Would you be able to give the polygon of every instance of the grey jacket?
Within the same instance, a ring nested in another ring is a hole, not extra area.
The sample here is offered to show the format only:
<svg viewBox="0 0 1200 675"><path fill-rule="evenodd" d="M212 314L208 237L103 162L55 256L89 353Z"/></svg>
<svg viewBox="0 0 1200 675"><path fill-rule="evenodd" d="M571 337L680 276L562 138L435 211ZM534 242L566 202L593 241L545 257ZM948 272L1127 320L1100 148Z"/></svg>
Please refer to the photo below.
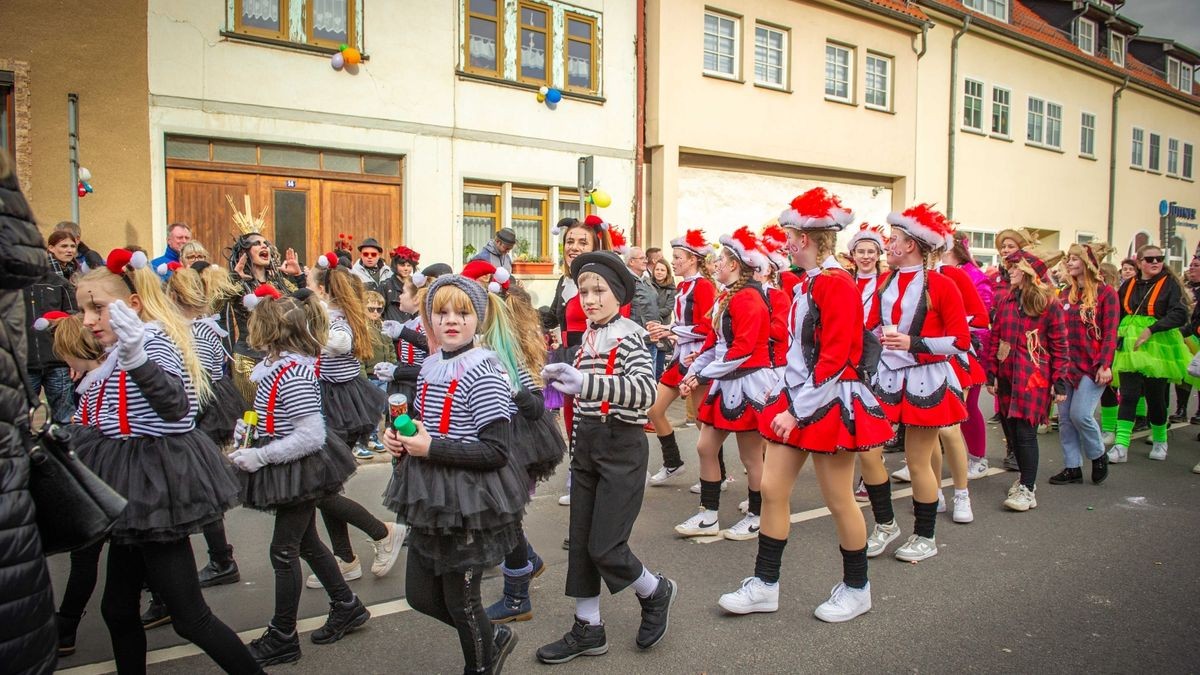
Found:
<svg viewBox="0 0 1200 675"><path fill-rule="evenodd" d="M645 327L649 321L659 321L658 295L653 285L639 277L636 283L634 296L631 301L630 318L640 326Z"/></svg>
<svg viewBox="0 0 1200 675"><path fill-rule="evenodd" d="M513 263L511 254L501 254L496 247L494 239L487 243L481 251L474 256L471 260L482 260L487 262L498 268L503 267L511 272Z"/></svg>

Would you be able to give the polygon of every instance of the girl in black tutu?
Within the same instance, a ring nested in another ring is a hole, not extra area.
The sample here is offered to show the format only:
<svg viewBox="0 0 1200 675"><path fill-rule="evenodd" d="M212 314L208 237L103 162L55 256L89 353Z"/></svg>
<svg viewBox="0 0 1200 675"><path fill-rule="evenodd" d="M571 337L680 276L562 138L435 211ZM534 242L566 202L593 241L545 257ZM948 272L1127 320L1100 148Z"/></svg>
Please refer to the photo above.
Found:
<svg viewBox="0 0 1200 675"><path fill-rule="evenodd" d="M499 673L517 638L507 625L492 626L481 603L480 586L483 570L499 563L521 540L521 515L529 498L527 472L514 454L511 421L512 385L496 353L475 345L482 326L505 311L500 299L466 277L448 274L433 282L423 304L423 318L431 339L440 349L426 359L417 386L417 395L412 408L419 421L414 435L403 437L391 428L384 436L384 444L398 460L383 500L411 529L406 576L406 599L413 608L457 629L467 672Z"/></svg>
<svg viewBox="0 0 1200 675"><path fill-rule="evenodd" d="M84 313L84 326L110 350L103 364L89 375L98 385L94 418L100 433L75 445L96 474L129 501L112 530L102 610L110 634L118 672L145 672L146 639L138 611L143 583L161 596L173 617L176 633L196 644L227 672L254 673L262 670L235 633L212 614L200 591L188 536L217 520L238 501L238 485L233 471L208 436L194 428L198 409L213 396L204 371L194 352L189 327L166 298L157 275L148 268L144 253L118 249L109 254L105 267L88 273L78 284L77 300Z"/></svg>
<svg viewBox="0 0 1200 675"><path fill-rule="evenodd" d="M326 426L322 413L321 394L314 368L328 329L328 322L317 298L307 291L298 291L295 296L282 298L275 288L262 284L245 303L254 309L248 322L250 346L266 353L264 360L254 368L249 378L256 386L254 409L258 416L254 442L234 452L230 458L241 471L243 503L252 508L275 511L275 526L270 548L271 563L275 571L275 613L263 635L249 644L255 659L264 666L295 661L302 657L295 623L303 579L299 557L309 563L329 595L331 611L325 625L310 636L315 644L331 643L366 622L370 615L342 578L336 562L317 534L315 516L317 500L340 491L345 480L354 472L355 463L343 441ZM249 429L240 420L234 436L240 446Z"/></svg>

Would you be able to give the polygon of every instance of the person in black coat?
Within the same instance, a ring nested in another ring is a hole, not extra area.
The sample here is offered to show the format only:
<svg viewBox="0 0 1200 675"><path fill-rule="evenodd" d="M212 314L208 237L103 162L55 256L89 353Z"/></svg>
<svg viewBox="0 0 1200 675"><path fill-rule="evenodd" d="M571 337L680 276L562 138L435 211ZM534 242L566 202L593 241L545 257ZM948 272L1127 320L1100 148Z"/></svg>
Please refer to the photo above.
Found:
<svg viewBox="0 0 1200 675"><path fill-rule="evenodd" d="M74 409L73 392L74 387L67 364L55 355L52 346L52 335L50 331L30 330L36 320L49 312L56 311L71 313L75 311L74 289L71 283L58 273L48 264L46 273L33 283L24 288L25 312L25 325L27 329L28 370L35 395L39 395L44 388L52 419L57 424L69 424ZM46 257L49 264L52 258Z"/></svg>
<svg viewBox="0 0 1200 675"><path fill-rule="evenodd" d="M25 314L20 290L41 279L48 269L47 251L12 169L12 160L0 149L0 669L7 673L52 673L56 664L56 640L53 593L34 514L34 503L28 487L30 473L28 403L20 371L26 366Z"/></svg>

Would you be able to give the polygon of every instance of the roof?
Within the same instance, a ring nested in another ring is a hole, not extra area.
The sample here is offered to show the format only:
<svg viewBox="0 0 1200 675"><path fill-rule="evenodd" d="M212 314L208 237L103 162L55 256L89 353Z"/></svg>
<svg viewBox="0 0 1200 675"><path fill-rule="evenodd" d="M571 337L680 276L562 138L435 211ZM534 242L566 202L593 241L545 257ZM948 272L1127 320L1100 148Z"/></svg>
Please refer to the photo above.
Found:
<svg viewBox="0 0 1200 675"><path fill-rule="evenodd" d="M1131 38L1131 41L1151 43L1162 44L1167 51L1178 50L1200 60L1200 52L1176 41L1174 39L1142 35L1138 35Z"/></svg>
<svg viewBox="0 0 1200 675"><path fill-rule="evenodd" d="M910 2L906 0L862 0L866 4L876 6L923 21L928 21L928 16L919 8L915 2Z"/></svg>

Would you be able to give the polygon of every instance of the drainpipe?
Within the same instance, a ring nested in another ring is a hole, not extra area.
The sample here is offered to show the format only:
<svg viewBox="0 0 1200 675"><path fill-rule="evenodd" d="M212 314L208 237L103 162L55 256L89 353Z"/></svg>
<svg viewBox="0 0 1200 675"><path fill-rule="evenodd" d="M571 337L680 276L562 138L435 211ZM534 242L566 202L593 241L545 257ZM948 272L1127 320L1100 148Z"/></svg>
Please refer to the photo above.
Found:
<svg viewBox="0 0 1200 675"><path fill-rule="evenodd" d="M954 211L956 139L956 123L958 111L957 107L958 51L959 41L968 30L972 21L972 15L966 15L962 26L953 37L951 47L951 61L948 134L949 138L948 147L947 191L946 216L953 219Z"/></svg>
<svg viewBox="0 0 1200 675"><path fill-rule="evenodd" d="M919 145L919 123L914 123L913 127L914 149L912 160L912 170L911 179L908 183L908 195L902 195L901 204L909 202L917 193L917 187L918 167L920 166ZM932 22L926 21L921 24L921 45L919 52L914 46L913 50L916 55L917 65L915 74L916 82L915 90L920 91L920 61L926 53L928 45L928 32L932 26ZM921 120L920 97L916 97L914 105L915 120ZM893 200L895 200L895 194L893 190Z"/></svg>
<svg viewBox="0 0 1200 675"><path fill-rule="evenodd" d="M72 222L80 223L80 215L78 189L79 173L78 142L78 95L74 93L68 93L68 143L70 178L70 187Z"/></svg>
<svg viewBox="0 0 1200 675"><path fill-rule="evenodd" d="M918 61L924 56L927 50L927 36L932 22L926 21L921 24L921 47L919 51L916 55Z"/></svg>
<svg viewBox="0 0 1200 675"><path fill-rule="evenodd" d="M1111 117L1111 127L1107 218L1107 242L1113 246L1114 232L1116 176L1117 166L1118 120L1119 101L1124 90L1128 87L1130 79L1126 76L1121 86L1115 90L1112 96Z"/></svg>
<svg viewBox="0 0 1200 675"><path fill-rule="evenodd" d="M643 230L642 208L644 196L643 188L645 132L645 109L647 78L646 73L646 0L638 0L636 10L636 108L635 131L635 168L633 192L633 219L632 238L634 244L646 248L646 234Z"/></svg>

